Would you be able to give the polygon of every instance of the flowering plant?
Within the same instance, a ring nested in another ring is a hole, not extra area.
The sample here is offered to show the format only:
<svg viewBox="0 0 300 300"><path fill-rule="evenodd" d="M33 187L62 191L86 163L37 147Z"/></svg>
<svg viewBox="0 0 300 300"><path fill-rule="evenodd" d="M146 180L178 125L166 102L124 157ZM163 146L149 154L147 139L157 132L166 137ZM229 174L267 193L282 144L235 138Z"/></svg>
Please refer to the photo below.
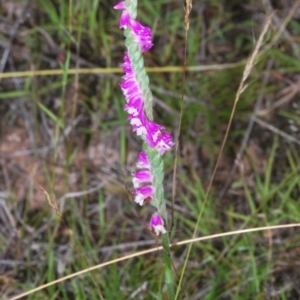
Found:
<svg viewBox="0 0 300 300"><path fill-rule="evenodd" d="M124 109L128 114L128 118L134 132L143 139L143 151L139 154L136 166L139 170L133 174L133 184L134 188L133 193L135 202L142 206L146 203L150 203L158 210L152 216L149 222L149 229L157 235L162 234L162 240L165 253L164 257L165 265L165 274L166 282L168 287L169 299L174 299L174 293L173 281L169 251L169 241L168 234L165 228L165 223L167 226L167 218L166 205L164 197L163 182L164 175L162 155L174 145L171 134L161 125L154 122L152 109L153 99L151 91L149 87L149 79L144 66L144 62L142 54L153 46L152 39L152 33L149 27L145 27L136 20L137 12L137 0L126 0L115 5L114 8L122 11L120 19L119 27L124 29L124 34L126 38L125 43L127 50L124 55L124 60L122 67L125 74L120 85L126 100L126 104Z"/></svg>
<svg viewBox="0 0 300 300"><path fill-rule="evenodd" d="M166 220L167 216L164 208L162 208L163 197L162 182L163 176L161 156L174 145L171 134L162 126L153 121L152 103L153 99L151 91L149 87L149 79L144 67L142 53L148 50L153 46L152 39L152 33L149 27L144 26L135 20L136 14L137 1L124 1L114 6L115 9L122 10L119 27L124 29L126 40L127 51L124 55L124 60L122 67L125 74L120 85L126 100L126 104L124 109L128 114L128 118L134 132L143 139L145 150L141 152L138 158L137 167L141 170L133 173L134 197L134 201L140 205L149 202L159 210L153 217L156 221L159 215ZM156 222L150 221L150 228L154 230L157 234L165 232L163 230L156 230ZM163 228L163 218L160 222L159 228Z"/></svg>

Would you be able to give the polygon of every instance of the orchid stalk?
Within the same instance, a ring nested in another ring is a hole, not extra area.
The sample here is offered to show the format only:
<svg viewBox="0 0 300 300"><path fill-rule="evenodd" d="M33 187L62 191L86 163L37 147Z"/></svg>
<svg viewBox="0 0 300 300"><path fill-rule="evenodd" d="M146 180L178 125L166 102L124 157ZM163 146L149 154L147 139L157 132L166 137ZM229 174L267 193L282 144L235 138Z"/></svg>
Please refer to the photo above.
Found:
<svg viewBox="0 0 300 300"><path fill-rule="evenodd" d="M144 66L144 60L142 54L153 46L152 41L152 33L149 27L144 26L136 21L137 13L137 0L126 0L114 6L115 9L122 10L119 27L124 29L125 43L127 50L124 55L124 60L122 67L125 74L120 85L126 100L126 104L124 109L128 114L128 119L134 132L143 139L143 150L139 155L137 163L138 172L133 173L134 201L142 206L148 202L158 210L153 214L149 222L149 229L157 235L162 235L162 242L164 249L165 277L169 295L169 299L174 299L174 282L172 274L169 243L169 237L165 226L168 224L167 215L166 204L164 196L163 180L164 176L162 155L174 145L171 134L162 126L153 121L153 97L149 85L149 79Z"/></svg>

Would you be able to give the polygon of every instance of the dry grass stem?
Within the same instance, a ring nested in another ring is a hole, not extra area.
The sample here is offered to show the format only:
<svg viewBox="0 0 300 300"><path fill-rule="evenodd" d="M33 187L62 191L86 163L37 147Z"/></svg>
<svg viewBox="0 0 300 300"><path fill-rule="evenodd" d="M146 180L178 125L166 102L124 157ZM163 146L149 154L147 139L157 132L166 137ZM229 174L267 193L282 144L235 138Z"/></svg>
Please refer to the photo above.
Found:
<svg viewBox="0 0 300 300"><path fill-rule="evenodd" d="M104 267L110 265L136 257L142 256L148 254L162 250L163 250L163 246L158 246L147 250L141 251L116 259L91 267L85 269L53 281L49 283L45 284L16 296L15 296L7 300L16 300L29 295L46 288L53 285L60 283L67 280L93 271ZM170 248L171 247L186 245L190 245L195 243L213 239L236 235L263 231L267 231L279 229L283 229L296 227L300 227L300 223L295 223L293 224L288 224L262 227L239 230L221 233L207 236L203 237L194 238L170 244Z"/></svg>
<svg viewBox="0 0 300 300"><path fill-rule="evenodd" d="M271 17L269 16L264 26L253 52L247 61L240 84L235 97L228 125L226 129L226 132L224 136L217 160L210 180L208 186L206 194L202 205L200 211L195 228L193 234L193 238L195 237L197 232L207 199L211 189L214 178L220 162L221 156L223 152L231 126L236 108L239 99L241 94L247 86L245 83L246 80L250 74L253 67L260 48L262 45L264 37L270 25L271 21ZM189 256L191 252L192 244L190 244L181 275L179 284L179 288L182 282L186 267Z"/></svg>
<svg viewBox="0 0 300 300"><path fill-rule="evenodd" d="M182 73L184 70L190 72L203 72L207 71L232 69L236 68L245 64L245 60L242 60L236 63L232 63L216 64L201 66L188 66L184 68L181 66L175 66L153 67L146 67L147 72L152 73ZM58 69L48 69L46 70L34 70L10 72L0 73L0 79L7 78L33 77L41 76L45 76L62 75L64 72L64 70ZM71 68L67 70L68 75L73 75L94 74L98 75L107 74L122 74L123 72L122 68L85 68L73 69Z"/></svg>

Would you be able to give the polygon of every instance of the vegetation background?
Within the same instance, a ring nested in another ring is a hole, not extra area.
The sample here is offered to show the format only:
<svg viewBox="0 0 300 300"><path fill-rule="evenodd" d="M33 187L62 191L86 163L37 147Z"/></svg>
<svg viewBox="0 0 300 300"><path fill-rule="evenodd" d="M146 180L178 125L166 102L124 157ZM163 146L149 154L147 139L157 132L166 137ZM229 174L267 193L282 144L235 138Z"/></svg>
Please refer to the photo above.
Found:
<svg viewBox="0 0 300 300"><path fill-rule="evenodd" d="M157 242L146 228L152 208L135 206L130 200L131 177L142 142L132 133L123 110L124 99L118 86L122 73L119 69L125 48L122 30L118 28L119 12L112 10L117 1L95 0L1 0L0 5L0 287L1 299L6 299L58 278L106 261L155 246ZM152 88L155 98L155 119L164 125L177 137L182 94L184 89L182 124L179 141L174 212L175 225L171 233L173 243L192 237L221 145L247 58L253 50L267 17L276 9L262 47L265 51L259 55L236 108L234 119L198 229L198 235L202 236L239 229L299 222L300 186L300 105L299 101L300 81L300 2L291 0L194 0L187 42L187 54L185 58L184 2L177 0L139 1L138 20L153 29L155 46L145 54L146 67L157 67L149 73ZM183 279L182 294L191 299L300 299L300 231L297 227L227 237L194 243ZM162 260L160 252L156 252L97 270L54 285L30 295L25 299L99 299L101 294L104 299L156 299L157 290L162 287ZM172 153L165 156L165 181L166 199L171 200L174 159ZM187 252L187 246L173 247L172 260L179 277ZM186 72L186 81L182 76L182 64L196 67ZM270 43L285 21L282 33L274 44Z"/></svg>

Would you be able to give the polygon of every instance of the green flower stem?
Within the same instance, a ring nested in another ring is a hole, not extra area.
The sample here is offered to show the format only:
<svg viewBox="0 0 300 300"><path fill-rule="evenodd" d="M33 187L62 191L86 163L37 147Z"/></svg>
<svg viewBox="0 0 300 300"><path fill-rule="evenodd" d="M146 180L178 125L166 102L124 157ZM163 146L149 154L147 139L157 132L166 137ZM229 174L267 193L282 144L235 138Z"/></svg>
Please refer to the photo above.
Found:
<svg viewBox="0 0 300 300"><path fill-rule="evenodd" d="M131 19L136 19L137 13L137 7L138 1L136 0L125 0L125 5L129 14Z"/></svg>
<svg viewBox="0 0 300 300"><path fill-rule="evenodd" d="M124 30L125 44L128 50L128 54L131 62L135 77L142 92L142 96L144 104L145 112L149 120L152 121L153 119L153 96L149 86L150 84L148 75L147 75L141 50L139 44L135 41L135 37L129 28Z"/></svg>
<svg viewBox="0 0 300 300"><path fill-rule="evenodd" d="M150 148L148 144L144 142L143 148L147 155L147 157L151 167L151 171L153 178L152 183L155 190L153 199L150 203L155 207L156 207L158 212L165 222L165 226L167 229L167 217L166 202L164 198L163 177L164 179L164 167L163 160L159 153L154 149ZM169 236L168 231L162 235L162 244L164 249L163 254L164 267L165 275L165 281L168 290L169 300L175 299L174 287L175 285L173 276L172 271L171 256L170 258Z"/></svg>
<svg viewBox="0 0 300 300"><path fill-rule="evenodd" d="M174 291L175 289L175 285L172 270L172 264L170 254L169 240L169 236L168 233L166 233L162 235L162 244L164 249L163 254L163 258L165 266L165 281L167 286L169 298L169 300L171 300L175 299L175 295Z"/></svg>
<svg viewBox="0 0 300 300"><path fill-rule="evenodd" d="M144 104L145 112L149 120L153 121L153 97L149 85L149 78L145 70L144 61L139 44L135 41L135 37L129 28L124 30L125 40L125 44L128 50L128 53L135 76L136 79L141 90ZM167 215L166 202L164 198L164 190L163 186L164 172L164 166L162 157L156 150L151 148L145 141L143 147L147 155L151 167L151 171L153 178L152 182L154 190L154 195L153 199L150 203L157 209L157 211L163 219L165 224L164 223L166 229L168 224ZM164 249L163 253L163 257L165 268L165 280L168 290L169 300L175 299L174 287L175 285L172 270L172 266L170 254L169 239L168 232L162 234L162 244ZM135 19L137 15L137 0L125 0L126 7L131 19Z"/></svg>
<svg viewBox="0 0 300 300"><path fill-rule="evenodd" d="M164 189L163 185L164 173L164 167L163 160L160 154L154 149L150 148L148 144L144 141L143 148L147 155L151 168L151 173L153 177L152 184L154 188L154 195L153 199L150 203L155 207L156 207L158 212L164 220L165 224L165 227L167 227L168 223L167 215L166 204L164 197Z"/></svg>

